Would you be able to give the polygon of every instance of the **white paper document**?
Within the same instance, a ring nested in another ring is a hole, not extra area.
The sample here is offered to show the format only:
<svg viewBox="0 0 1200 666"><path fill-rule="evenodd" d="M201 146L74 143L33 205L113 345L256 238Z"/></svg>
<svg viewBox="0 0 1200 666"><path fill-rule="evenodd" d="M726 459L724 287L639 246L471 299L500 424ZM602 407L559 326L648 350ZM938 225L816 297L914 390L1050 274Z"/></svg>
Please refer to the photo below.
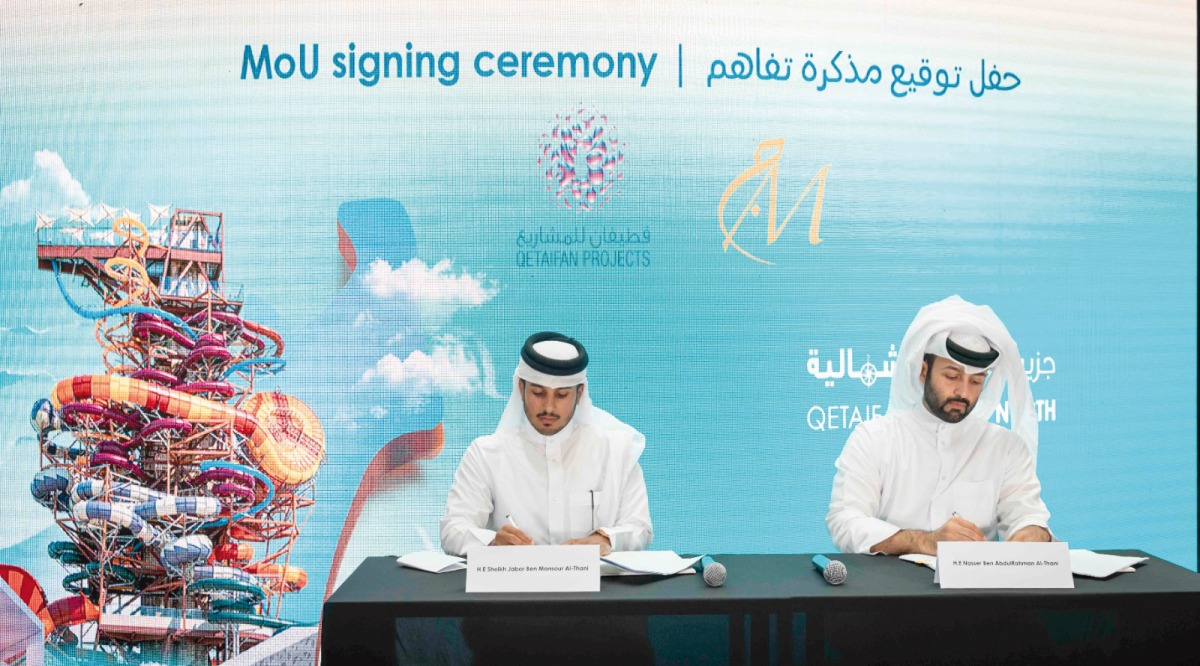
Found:
<svg viewBox="0 0 1200 666"><path fill-rule="evenodd" d="M421 551L403 555L396 560L398 564L404 566L432 573L444 573L459 570L466 568L466 560L462 557L447 555L438 551Z"/></svg>
<svg viewBox="0 0 1200 666"><path fill-rule="evenodd" d="M920 565L926 566L932 569L936 570L937 566L937 560L935 556L917 553L900 555L899 559L914 563Z"/></svg>
<svg viewBox="0 0 1200 666"><path fill-rule="evenodd" d="M601 575L669 575L695 573L692 567L703 555L690 558L682 558L672 551L615 551L601 558Z"/></svg>
<svg viewBox="0 0 1200 666"><path fill-rule="evenodd" d="M1096 553L1085 549L1073 549L1069 551L1072 574L1096 578L1106 578L1118 572L1133 572L1133 565L1146 561L1149 558L1143 557L1121 556Z"/></svg>

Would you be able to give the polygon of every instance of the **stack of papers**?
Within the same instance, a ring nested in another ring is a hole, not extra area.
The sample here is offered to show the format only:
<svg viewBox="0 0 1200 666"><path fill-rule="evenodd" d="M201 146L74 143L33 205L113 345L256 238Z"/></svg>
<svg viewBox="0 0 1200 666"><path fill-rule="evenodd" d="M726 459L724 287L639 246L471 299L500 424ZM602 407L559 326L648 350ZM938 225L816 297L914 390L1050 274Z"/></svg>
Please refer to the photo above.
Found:
<svg viewBox="0 0 1200 666"><path fill-rule="evenodd" d="M1118 572L1134 572L1133 566L1149 559L1145 557L1118 556L1097 553L1084 549L1069 549L1072 573L1076 575L1097 578L1106 578Z"/></svg>
<svg viewBox="0 0 1200 666"><path fill-rule="evenodd" d="M899 559L915 563L916 564L926 566L932 569L936 570L937 560L936 556L916 553L912 554L899 555Z"/></svg>
<svg viewBox="0 0 1200 666"><path fill-rule="evenodd" d="M682 558L672 551L624 551L611 553L607 556L601 557L601 575L658 575L662 576L694 573L693 565L703 557ZM407 554L397 559L397 564L432 573L445 573L467 568L465 558L448 555L438 551L420 551Z"/></svg>
<svg viewBox="0 0 1200 666"><path fill-rule="evenodd" d="M672 551L618 551L601 557L601 575L669 575L694 573L693 565L703 557L682 558Z"/></svg>
<svg viewBox="0 0 1200 666"><path fill-rule="evenodd" d="M398 558L396 562L400 565L432 573L444 573L459 570L466 568L466 560L462 557L447 555L439 551L422 551L407 554Z"/></svg>

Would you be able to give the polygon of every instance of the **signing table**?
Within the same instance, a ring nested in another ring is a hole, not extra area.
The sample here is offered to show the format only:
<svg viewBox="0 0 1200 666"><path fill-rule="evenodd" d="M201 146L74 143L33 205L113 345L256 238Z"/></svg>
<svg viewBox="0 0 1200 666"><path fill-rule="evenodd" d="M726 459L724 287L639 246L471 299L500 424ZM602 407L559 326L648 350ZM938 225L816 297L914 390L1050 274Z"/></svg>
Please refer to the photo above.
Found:
<svg viewBox="0 0 1200 666"><path fill-rule="evenodd" d="M464 571L435 575L398 566L392 557L368 557L323 605L321 649L323 664L396 663L404 620L414 620L418 639L427 627L457 626L420 623L444 619L467 622L472 618L722 616L724 653L715 660L707 653L708 663L816 663L849 660L842 651L879 641L896 641L897 627L918 618L966 638L956 627L1024 614L1046 621L1046 614L1098 614L1065 638L1050 636L1049 645L1059 655L1084 654L1113 657L1122 650L1141 656L1144 642L1167 655L1170 648L1200 634L1200 575L1151 556L1137 571L1099 580L1076 577L1074 590L943 590L934 584L932 570L892 557L839 555L849 574L841 586L828 585L811 565L811 555L715 555L729 570L725 586L710 589L698 575L604 577L599 593L466 594ZM1007 622L996 629L1014 649L1037 649L1047 639L1025 625ZM426 631L428 639L441 645L447 642L445 630ZM929 646L930 635L908 637ZM1147 555L1138 551L1104 551L1124 555ZM793 643L803 640L804 650L793 650ZM937 644L954 649L953 641Z"/></svg>

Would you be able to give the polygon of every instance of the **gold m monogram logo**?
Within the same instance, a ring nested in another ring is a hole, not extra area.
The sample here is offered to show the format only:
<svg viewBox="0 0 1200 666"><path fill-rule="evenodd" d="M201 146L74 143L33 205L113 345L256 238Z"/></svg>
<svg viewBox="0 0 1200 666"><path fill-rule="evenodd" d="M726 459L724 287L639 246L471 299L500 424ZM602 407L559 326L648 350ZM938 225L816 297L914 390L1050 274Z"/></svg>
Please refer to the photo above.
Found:
<svg viewBox="0 0 1200 666"><path fill-rule="evenodd" d="M757 200L765 187L770 183L768 211L767 244L773 244L780 236L799 207L813 187L817 186L809 231L809 243L814 246L822 241L819 236L820 218L827 174L831 165L826 165L818 171L781 223L777 225L777 191L779 163L784 148L784 138L765 140L756 148L754 155L754 165L744 171L725 189L718 207L718 220L724 236L723 248L726 252L731 246L746 257L768 265L774 263L755 256L739 245L733 238L749 213L756 217L761 213ZM762 180L732 227L726 227L724 212L730 198L739 188L761 174Z"/></svg>

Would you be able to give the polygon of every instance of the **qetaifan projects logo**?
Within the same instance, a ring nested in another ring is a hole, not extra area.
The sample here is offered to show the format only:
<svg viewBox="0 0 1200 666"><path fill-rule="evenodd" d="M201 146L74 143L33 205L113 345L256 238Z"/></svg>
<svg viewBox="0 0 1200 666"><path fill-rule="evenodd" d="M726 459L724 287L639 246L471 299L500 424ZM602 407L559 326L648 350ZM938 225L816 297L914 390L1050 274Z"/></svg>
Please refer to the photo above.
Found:
<svg viewBox="0 0 1200 666"><path fill-rule="evenodd" d="M619 193L619 181L623 180L624 145L619 139L615 127L606 115L581 103L567 113L556 115L549 131L543 134L539 142L537 163L547 183L546 190L554 196L560 206L582 213L594 213L608 203L613 195Z"/></svg>

